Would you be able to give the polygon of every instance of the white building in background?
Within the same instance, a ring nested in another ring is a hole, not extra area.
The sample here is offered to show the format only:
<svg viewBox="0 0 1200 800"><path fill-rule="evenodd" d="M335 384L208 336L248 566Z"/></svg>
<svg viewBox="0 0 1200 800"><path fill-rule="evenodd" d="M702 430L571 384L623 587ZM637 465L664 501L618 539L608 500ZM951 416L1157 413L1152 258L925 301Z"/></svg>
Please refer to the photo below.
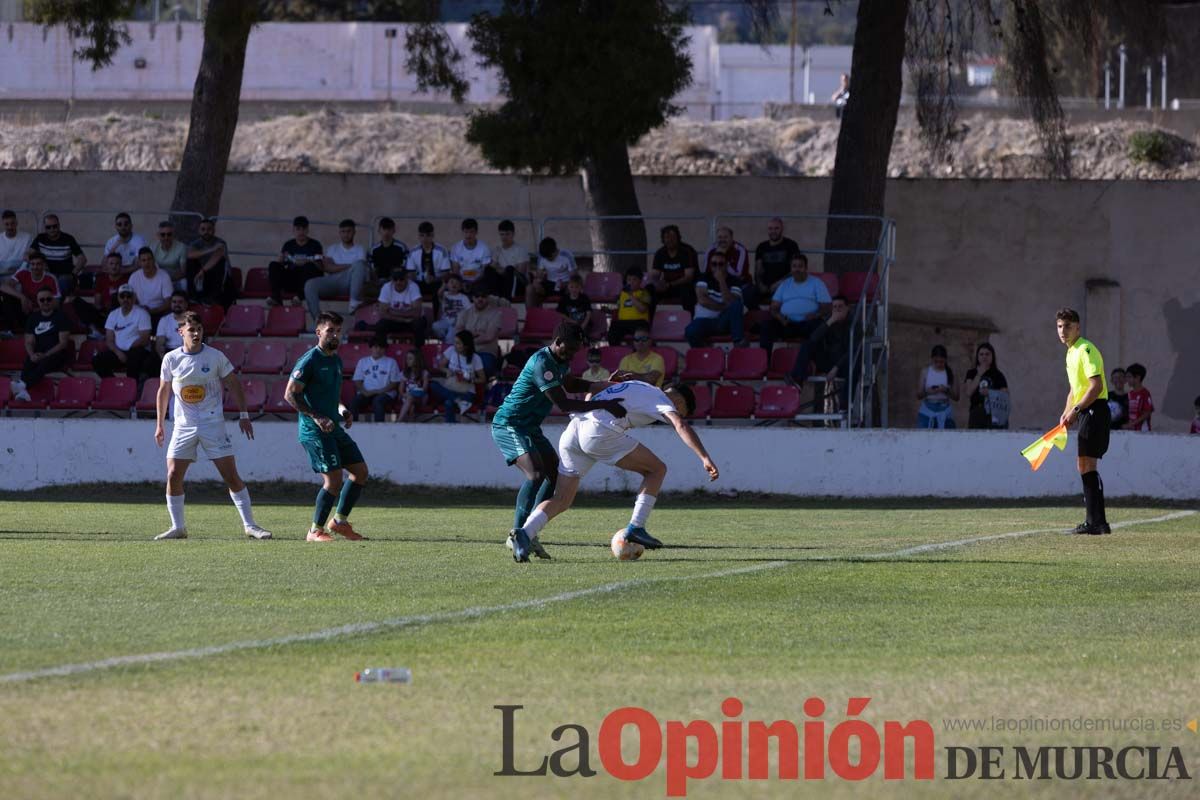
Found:
<svg viewBox="0 0 1200 800"><path fill-rule="evenodd" d="M128 22L131 44L122 47L111 66L98 71L71 57L76 45L62 26L49 30L29 22L0 22L0 102L28 100L123 101L186 101L191 98L203 42L202 24L194 22ZM404 27L386 23L265 23L251 31L241 99L249 101L452 103L448 96L418 93L415 78L405 70ZM827 105L842 72L849 72L851 47L795 48L795 74L789 74L793 57L788 46L718 45L715 27L689 27L694 82L675 100L696 120L762 116L765 103L810 102ZM469 55L464 60L471 85L468 103L484 104L499 102L499 83L494 72L480 69ZM469 53L465 24L446 26L459 51ZM389 38L386 31L398 28L398 35Z"/></svg>

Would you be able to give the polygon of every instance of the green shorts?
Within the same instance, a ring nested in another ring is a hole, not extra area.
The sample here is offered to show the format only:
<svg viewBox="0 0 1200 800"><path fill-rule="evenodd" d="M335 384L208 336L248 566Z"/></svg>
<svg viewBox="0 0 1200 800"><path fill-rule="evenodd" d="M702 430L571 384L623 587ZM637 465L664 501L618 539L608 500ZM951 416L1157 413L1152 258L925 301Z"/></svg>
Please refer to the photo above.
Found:
<svg viewBox="0 0 1200 800"><path fill-rule="evenodd" d="M363 462L364 458L358 446L343 428L338 427L330 434L320 434L315 438L303 438L299 441L308 454L313 471L323 474L344 468L345 466Z"/></svg>
<svg viewBox="0 0 1200 800"><path fill-rule="evenodd" d="M538 452L547 454L552 458L556 458L556 449L545 436L540 428L526 429L494 424L491 429L492 437L505 459L507 465L511 465L521 456L527 453Z"/></svg>

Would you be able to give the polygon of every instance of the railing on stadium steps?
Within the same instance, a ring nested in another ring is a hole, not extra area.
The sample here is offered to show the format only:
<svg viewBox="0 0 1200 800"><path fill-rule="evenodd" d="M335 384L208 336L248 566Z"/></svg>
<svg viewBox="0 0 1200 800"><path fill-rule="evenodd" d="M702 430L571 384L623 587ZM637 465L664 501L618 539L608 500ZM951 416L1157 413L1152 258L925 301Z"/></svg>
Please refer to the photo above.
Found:
<svg viewBox="0 0 1200 800"><path fill-rule="evenodd" d="M103 248L109 239L116 233L112 226L116 216L122 212L130 215L133 225L132 230L146 240L147 246L153 246L155 238L152 232L148 237L145 231L156 231L158 223L172 218L185 217L195 218L198 222L206 216L198 212L182 210L153 210L120 208L88 209L63 208L65 209L49 209L40 213L39 222L49 213L59 218L62 231L74 235L81 248ZM100 241L90 240L95 223L87 227L88 232L82 235L75 235L73 228L67 221L80 217L94 217L106 214L109 227ZM94 261L89 257L89 263L98 263L99 259Z"/></svg>
<svg viewBox="0 0 1200 800"><path fill-rule="evenodd" d="M292 237L289 235L279 238L282 231L291 231L294 217L277 217L230 215L220 215L214 218L217 223L217 236L230 243L229 255L232 264L245 270L252 266L264 266L260 264L239 264L235 256L252 257L256 259L275 259L279 256L280 250L267 251L263 250L236 249L231 241L235 237L228 235L225 225L232 223L235 228L240 225L269 226L269 230L257 230L248 236L238 237L243 239L250 238L257 242L270 241L269 236L275 235L281 243ZM335 230L332 241L339 241L337 232L339 221L334 221L308 218L310 229L329 227ZM331 239L314 234L313 238L325 245L329 244ZM364 249L369 250L369 245L364 245Z"/></svg>
<svg viewBox="0 0 1200 800"><path fill-rule="evenodd" d="M855 306L850 332L850 351L849 366L853 378L848 395L846 428L875 426L875 404L879 406L879 427L888 428L888 366L890 351L888 305L890 270L895 261L896 227L894 219L846 215L846 218L878 221L881 225L879 240L858 301Z"/></svg>
<svg viewBox="0 0 1200 800"><path fill-rule="evenodd" d="M442 237L443 246L449 247L445 241L456 241L460 238L461 222L469 218L474 219L477 223L511 221L516 229L514 238L517 243L528 241L529 237L522 236L522 227L528 227L529 234L537 234L540 229L533 217L500 215L479 215L455 212L418 215L408 214L384 214L376 216L372 219L370 239L372 248L376 242L375 237L380 220L386 217L396 222L397 226L396 238L407 245L411 251L418 246L416 228L421 222L427 221L435 224L435 241L438 237L436 222L441 221L451 221L455 224L454 235L450 237ZM491 242L496 240L492 235L480 230L480 241ZM529 249L531 254L536 254L540 235ZM407 232L403 230L402 221L414 223Z"/></svg>
<svg viewBox="0 0 1200 800"><path fill-rule="evenodd" d="M581 216L549 216L542 219L538 231L538 243L549 234L546 230L551 223L585 223L588 228L586 240L591 241L590 227L592 223L609 221L622 222L637 222L658 221L675 224L681 228L681 241L687 241L689 237L683 232L686 223L703 222L701 238L711 226L710 218L706 216L692 215L603 215L595 216L583 215ZM643 250L605 249L598 250L573 247L566 248L577 256L649 256L656 252L659 246L646 230L648 248ZM554 237L558 242L584 240L583 235L568 239ZM693 226L686 226L693 233L697 228ZM694 236L691 241L699 241ZM701 252L704 248L695 248Z"/></svg>

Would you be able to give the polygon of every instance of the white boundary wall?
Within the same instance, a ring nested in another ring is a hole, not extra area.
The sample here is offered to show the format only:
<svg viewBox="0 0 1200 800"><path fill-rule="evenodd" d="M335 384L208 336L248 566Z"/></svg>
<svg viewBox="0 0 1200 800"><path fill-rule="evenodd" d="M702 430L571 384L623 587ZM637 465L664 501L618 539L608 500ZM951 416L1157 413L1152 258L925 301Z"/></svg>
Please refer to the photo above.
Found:
<svg viewBox="0 0 1200 800"><path fill-rule="evenodd" d="M911 431L846 431L777 428L696 428L722 471L720 480L710 485L697 460L668 427L640 430L636 436L658 453L669 466L667 490L729 490L815 496L871 497L918 496L1007 498L1075 495L1081 491L1074 465L1074 436L1065 452L1054 452L1040 471L1033 474L1018 451L1037 436L1030 432ZM0 489L34 489L42 485L98 481L162 481L165 455L155 444L150 420L0 419ZM505 466L484 424L362 424L352 429L374 475L401 484L512 487L518 484L518 472ZM1101 468L1107 496L1140 496L1178 500L1200 500L1196 466L1200 456L1200 436L1118 433ZM256 440L246 442L231 421L226 427L235 436L240 473L258 485L275 480L314 480L306 455L296 441L296 423L264 421L255 425ZM584 490L629 491L637 487L628 474L600 464L585 480ZM195 465L188 477L216 479L211 465ZM562 426L546 425L546 434L555 442Z"/></svg>

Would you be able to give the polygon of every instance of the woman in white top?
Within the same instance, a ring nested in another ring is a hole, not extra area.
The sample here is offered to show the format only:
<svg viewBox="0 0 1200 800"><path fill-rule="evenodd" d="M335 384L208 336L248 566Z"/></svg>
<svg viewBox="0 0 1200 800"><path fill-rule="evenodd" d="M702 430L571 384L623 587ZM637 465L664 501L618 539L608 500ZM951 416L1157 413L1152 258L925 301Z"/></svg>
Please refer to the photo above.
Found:
<svg viewBox="0 0 1200 800"><path fill-rule="evenodd" d="M475 350L474 337L470 331L463 330L456 333L454 346L449 348L439 357L439 366L446 372L447 377L430 385L431 394L445 404L445 418L447 423L457 422L457 411L465 412L475 400L477 386L481 386L485 381L484 365L479 355Z"/></svg>
<svg viewBox="0 0 1200 800"><path fill-rule="evenodd" d="M922 401L918 414L917 427L921 429L935 428L952 429L956 427L952 414L951 402L959 400L959 389L952 370L947 363L947 350L942 344L932 347L930 364L922 369L917 384L917 398Z"/></svg>

